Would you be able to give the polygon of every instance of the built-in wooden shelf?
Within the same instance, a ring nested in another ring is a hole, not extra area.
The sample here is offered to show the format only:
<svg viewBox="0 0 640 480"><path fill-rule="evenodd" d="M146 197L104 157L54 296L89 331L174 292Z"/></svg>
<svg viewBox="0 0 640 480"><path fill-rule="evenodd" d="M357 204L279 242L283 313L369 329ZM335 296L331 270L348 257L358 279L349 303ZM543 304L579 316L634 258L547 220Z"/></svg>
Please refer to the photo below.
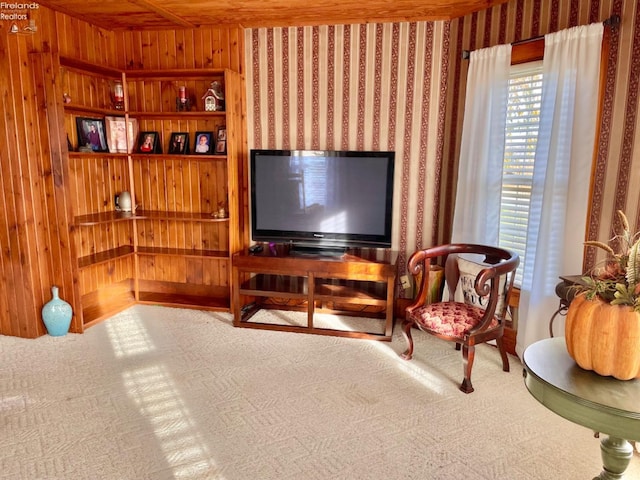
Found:
<svg viewBox="0 0 640 480"><path fill-rule="evenodd" d="M134 246L126 245L112 249L79 258L78 263L79 268L85 268L91 266L96 265L120 258L132 255L134 252Z"/></svg>
<svg viewBox="0 0 640 480"><path fill-rule="evenodd" d="M225 111L197 111L179 112L175 111L157 112L143 112L133 111L129 113L130 117L145 119L181 119L185 120L192 119L192 120L213 117L225 117L226 113Z"/></svg>
<svg viewBox="0 0 640 480"><path fill-rule="evenodd" d="M137 253L141 255L159 255L183 257L184 256L193 257L224 258L226 259L230 256L228 251L205 250L199 249L186 249L176 248L154 247L138 246Z"/></svg>
<svg viewBox="0 0 640 480"><path fill-rule="evenodd" d="M169 80L174 81L178 78L201 79L214 79L211 77L222 77L227 69L218 68L203 69L174 69L152 70L124 70L128 81L134 81L147 79L156 81Z"/></svg>
<svg viewBox="0 0 640 480"><path fill-rule="evenodd" d="M77 216L74 220L75 226L90 226L114 222L125 221L131 221L135 215L131 212L107 211L109 212L102 212Z"/></svg>
<svg viewBox="0 0 640 480"><path fill-rule="evenodd" d="M223 310L228 311L230 308L230 299L226 297L208 297L192 295L176 294L169 294L161 292L157 292L139 291L139 303L148 304L154 304L166 306L174 306L187 308L208 309Z"/></svg>
<svg viewBox="0 0 640 480"><path fill-rule="evenodd" d="M135 304L136 302L134 293L132 280L128 279L102 288L89 293L82 296L82 307L83 325L85 328L95 324L106 318Z"/></svg>
<svg viewBox="0 0 640 480"><path fill-rule="evenodd" d="M60 60L61 94L66 93L71 102L60 105L70 140L78 142L75 133L77 117L101 118L111 116L136 119L139 132L156 131L164 146L172 132L189 131L190 135L203 131L217 132L224 125L230 133L225 154L215 154L213 149L207 154L143 153L136 150L123 153L62 151L68 161L70 191L74 214L71 226L78 256L72 264L78 287L79 304L75 308L77 315L82 318L80 331L136 303L156 304L186 308L199 308L229 311L231 307L231 255L245 246L249 236L245 233L248 223L242 202L245 167L240 163L247 147L241 143L241 133L246 126L242 109L243 79L239 73L226 68L178 68L145 70L112 68L61 55ZM213 81L219 82L224 92L226 111L205 111L199 96L205 93ZM114 211L112 199L122 191L129 191L135 202L133 212ZM190 111L175 111L175 98L183 84L193 104ZM111 101L114 82L122 82L125 110L116 110ZM217 206L224 200L227 218L217 218ZM127 146L132 143L127 129Z"/></svg>
<svg viewBox="0 0 640 480"><path fill-rule="evenodd" d="M125 153L121 153L99 152L87 152L69 151L69 158L82 159L97 159L102 160L106 157L113 158L117 158L127 160L129 156Z"/></svg>
<svg viewBox="0 0 640 480"><path fill-rule="evenodd" d="M94 107L87 106L70 103L71 104L65 104L64 107L65 111L70 113L94 115L102 117L103 116L120 116L124 117L125 113L123 111L106 108Z"/></svg>
<svg viewBox="0 0 640 480"><path fill-rule="evenodd" d="M138 210L135 212L128 212L112 211L83 215L75 217L75 226L89 226L121 221L144 220L159 220L205 222L229 222L229 218L215 218L212 213L194 212L178 212L166 211L144 210Z"/></svg>
<svg viewBox="0 0 640 480"><path fill-rule="evenodd" d="M78 265L80 269L132 255L136 253L142 255L158 255L184 257L182 256L205 258L214 258L229 259L229 252L225 251L194 249L168 248L164 247L138 247L137 253L133 246L126 245L94 254L85 256L78 259Z"/></svg>
<svg viewBox="0 0 640 480"><path fill-rule="evenodd" d="M86 75L92 75L98 77L109 77L115 79L122 79L122 71L115 68L107 67L106 66L84 61L76 58L67 57L62 55L59 57L60 61L60 65L65 68L74 70Z"/></svg>
<svg viewBox="0 0 640 480"><path fill-rule="evenodd" d="M90 327L114 315L123 310L136 304L136 302L132 292L128 296L113 297L109 303L103 303L94 305L83 309L83 324L84 328Z"/></svg>
<svg viewBox="0 0 640 480"><path fill-rule="evenodd" d="M134 215L136 219L161 220L184 221L209 222L228 222L230 218L215 218L212 213L194 212L177 212L167 211L145 210L137 210Z"/></svg>
<svg viewBox="0 0 640 480"><path fill-rule="evenodd" d="M169 159L174 160L176 159L192 161L225 161L228 157L225 155L193 154L189 154L185 155L181 154L155 154L136 153L130 155L134 160L147 159L150 157L154 159Z"/></svg>

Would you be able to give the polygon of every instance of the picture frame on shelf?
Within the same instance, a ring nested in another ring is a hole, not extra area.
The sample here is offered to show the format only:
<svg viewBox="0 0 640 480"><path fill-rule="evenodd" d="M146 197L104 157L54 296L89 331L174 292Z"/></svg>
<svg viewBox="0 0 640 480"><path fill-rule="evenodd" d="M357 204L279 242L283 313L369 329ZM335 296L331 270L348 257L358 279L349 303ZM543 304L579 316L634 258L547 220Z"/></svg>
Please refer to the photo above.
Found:
<svg viewBox="0 0 640 480"><path fill-rule="evenodd" d="M227 135L226 126L218 127L216 134L215 154L219 154L222 155L226 154L227 148Z"/></svg>
<svg viewBox="0 0 640 480"><path fill-rule="evenodd" d="M107 152L108 150L106 138L106 131L104 118L76 117L76 124L78 140L78 149L79 151L82 147L84 151L101 152Z"/></svg>
<svg viewBox="0 0 640 480"><path fill-rule="evenodd" d="M173 154L189 154L189 134L186 132L172 132L170 139L168 153Z"/></svg>
<svg viewBox="0 0 640 480"><path fill-rule="evenodd" d="M197 131L195 135L194 154L212 154L212 144L213 132L209 131Z"/></svg>
<svg viewBox="0 0 640 480"><path fill-rule="evenodd" d="M107 116L105 117L107 140L108 148L110 153L124 153L133 152L135 146L135 142L138 134L138 123L136 118L128 118L128 133L126 129L126 121L125 117L115 116Z"/></svg>
<svg viewBox="0 0 640 480"><path fill-rule="evenodd" d="M150 154L155 153L162 153L159 138L159 133L156 131L145 131L139 133L137 146L136 153L146 153Z"/></svg>

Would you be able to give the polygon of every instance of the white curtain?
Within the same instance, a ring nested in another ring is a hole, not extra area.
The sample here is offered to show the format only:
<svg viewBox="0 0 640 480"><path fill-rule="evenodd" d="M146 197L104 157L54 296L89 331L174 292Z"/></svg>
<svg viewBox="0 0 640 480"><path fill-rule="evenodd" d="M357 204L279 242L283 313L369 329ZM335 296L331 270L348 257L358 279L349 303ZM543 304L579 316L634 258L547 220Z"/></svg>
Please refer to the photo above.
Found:
<svg viewBox="0 0 640 480"><path fill-rule="evenodd" d="M452 242L490 244L497 245L499 232L501 183L504 154L505 130L508 95L509 69L511 60L511 45L502 45L475 51L471 53L468 73L457 188L452 235Z"/></svg>
<svg viewBox="0 0 640 480"><path fill-rule="evenodd" d="M545 48L543 64L543 86L540 128L537 145L521 297L516 351L520 356L528 345L548 336L548 323L559 302L554 290L561 274L582 274L582 260L595 134L603 25L599 23L565 30L545 36ZM503 45L473 52L470 57L455 210L452 235L452 242L498 244L500 199L511 46ZM564 326L560 320L554 327L557 335L562 335Z"/></svg>
<svg viewBox="0 0 640 480"><path fill-rule="evenodd" d="M600 65L603 25L599 23L569 29L545 36L541 119L535 159L534 182L531 201L522 289L520 300L520 314L516 350L521 359L525 348L532 343L548 336L549 319L558 306L559 300L554 291L561 274L581 274L582 268L590 179L596 128ZM553 326L556 335L564 335L564 325L559 322Z"/></svg>

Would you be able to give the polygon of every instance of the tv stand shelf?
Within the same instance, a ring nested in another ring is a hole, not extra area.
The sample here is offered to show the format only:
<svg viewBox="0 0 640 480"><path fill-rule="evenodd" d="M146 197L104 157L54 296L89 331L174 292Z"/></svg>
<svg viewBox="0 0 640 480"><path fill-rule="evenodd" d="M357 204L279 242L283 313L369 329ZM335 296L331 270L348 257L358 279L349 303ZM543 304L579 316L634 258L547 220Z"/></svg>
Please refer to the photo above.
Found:
<svg viewBox="0 0 640 480"><path fill-rule="evenodd" d="M396 275L395 254L387 254L385 259L376 259L376 250L363 254L357 250L349 250L340 257L303 255L298 256L291 253L288 246L279 246L275 248L266 248L257 253L239 252L232 258L233 292L232 307L234 315L234 326L240 327L390 341L392 337ZM261 322L252 318L261 309L297 310L307 312L306 325ZM356 327L347 326L343 329L333 326L321 326L314 313L333 313L355 317L367 317L367 321L361 320Z"/></svg>

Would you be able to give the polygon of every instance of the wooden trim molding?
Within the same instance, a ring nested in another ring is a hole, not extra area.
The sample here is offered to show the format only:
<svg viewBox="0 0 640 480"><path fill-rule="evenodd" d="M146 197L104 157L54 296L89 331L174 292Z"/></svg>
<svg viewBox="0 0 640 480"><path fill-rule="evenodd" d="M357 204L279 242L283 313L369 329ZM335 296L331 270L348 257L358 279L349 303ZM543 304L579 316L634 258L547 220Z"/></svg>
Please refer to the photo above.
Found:
<svg viewBox="0 0 640 480"><path fill-rule="evenodd" d="M525 63L542 60L544 56L544 45L545 47L544 37L513 45L511 55L511 65L515 65Z"/></svg>

